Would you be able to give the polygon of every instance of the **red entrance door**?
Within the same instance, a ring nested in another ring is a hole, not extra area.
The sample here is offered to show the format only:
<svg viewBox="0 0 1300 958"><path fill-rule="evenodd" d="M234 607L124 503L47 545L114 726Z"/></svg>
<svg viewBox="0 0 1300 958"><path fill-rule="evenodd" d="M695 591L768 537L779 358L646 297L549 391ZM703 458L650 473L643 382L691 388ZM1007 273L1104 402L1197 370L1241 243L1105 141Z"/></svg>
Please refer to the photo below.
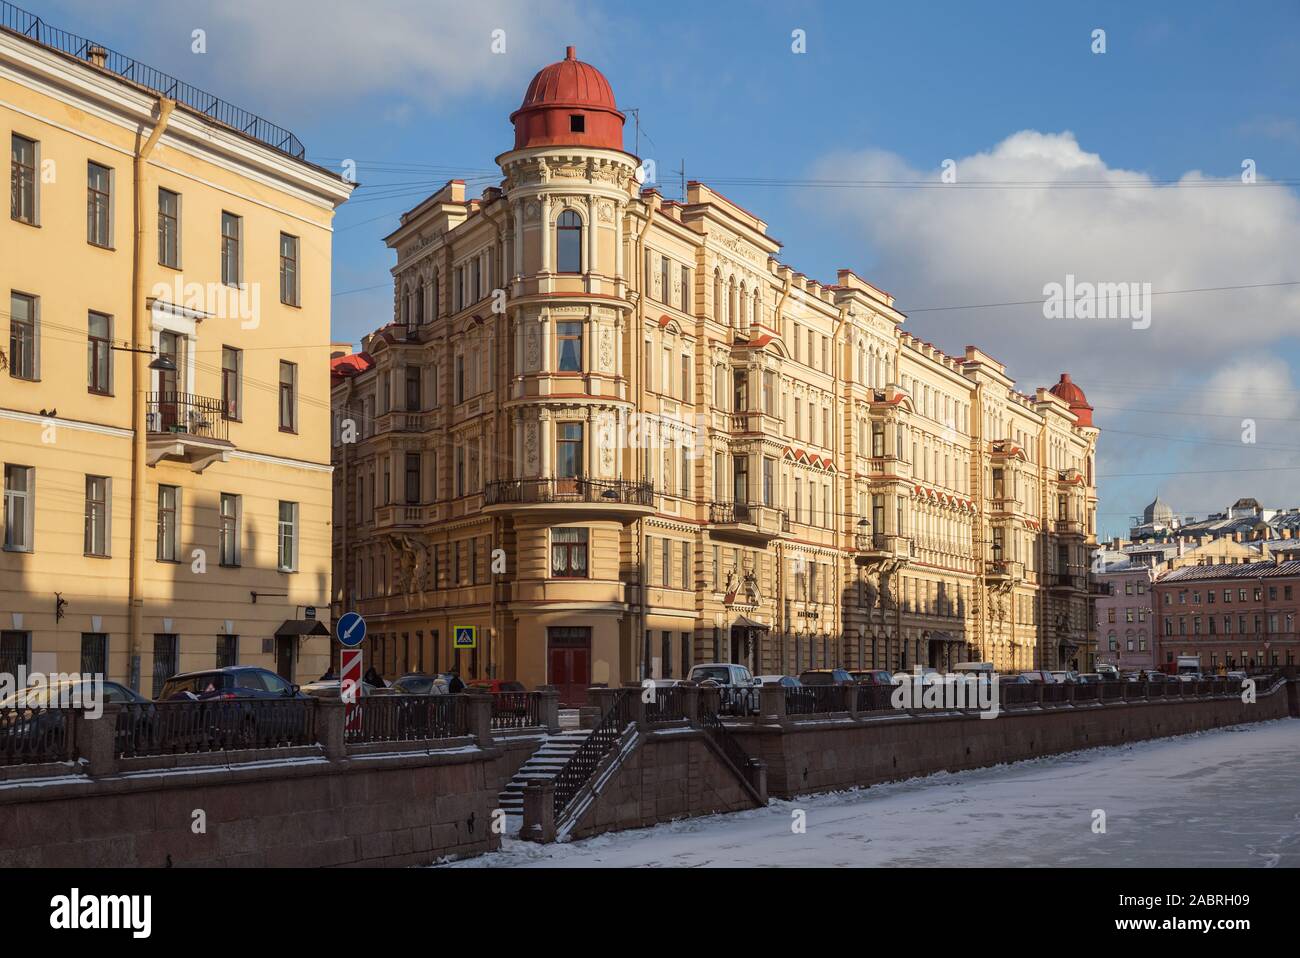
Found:
<svg viewBox="0 0 1300 958"><path fill-rule="evenodd" d="M590 628L564 627L553 627L548 629L548 664L549 682L558 690L560 703L564 707L576 708L587 704L587 690L591 683L590 664Z"/></svg>

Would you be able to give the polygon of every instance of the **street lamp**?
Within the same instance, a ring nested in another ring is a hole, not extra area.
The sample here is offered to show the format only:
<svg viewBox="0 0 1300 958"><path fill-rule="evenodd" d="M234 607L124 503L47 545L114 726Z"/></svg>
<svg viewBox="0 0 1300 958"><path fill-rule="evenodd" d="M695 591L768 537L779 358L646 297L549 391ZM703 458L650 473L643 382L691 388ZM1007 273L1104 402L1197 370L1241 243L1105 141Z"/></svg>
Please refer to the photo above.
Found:
<svg viewBox="0 0 1300 958"><path fill-rule="evenodd" d="M176 372L177 368L173 360L169 356L156 354L153 349L143 349L126 346L110 345L110 350L151 355L155 357L147 367L152 370L166 372Z"/></svg>

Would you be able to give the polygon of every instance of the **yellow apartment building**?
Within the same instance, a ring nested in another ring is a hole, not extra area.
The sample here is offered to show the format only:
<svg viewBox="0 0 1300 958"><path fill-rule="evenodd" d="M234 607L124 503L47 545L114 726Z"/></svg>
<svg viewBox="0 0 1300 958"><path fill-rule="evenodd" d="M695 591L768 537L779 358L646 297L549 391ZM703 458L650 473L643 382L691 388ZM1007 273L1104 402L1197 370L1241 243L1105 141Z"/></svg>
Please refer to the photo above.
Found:
<svg viewBox="0 0 1300 958"><path fill-rule="evenodd" d="M497 158L504 179L475 199L455 180L404 214L386 243L395 251L393 322L332 359L335 424L335 611L354 607L368 618L376 663L384 674L460 667L463 674L557 685L565 702L582 701L585 685L684 675L693 663L732 660L763 674L830 666L901 668L990 659L1000 668L1092 667L1087 571L1095 540L1097 431L1084 393L1065 374L1053 388L1021 393L1003 365L973 345L956 358L908 334L891 296L846 270L822 284L785 265L764 221L701 183L687 183L684 203L643 188L639 159L623 150L623 119L607 79L570 50L536 75L513 119L515 146ZM475 647L455 648L453 634L472 625Z"/></svg>
<svg viewBox="0 0 1300 958"><path fill-rule="evenodd" d="M5 3L0 36L0 132L9 156L10 206L0 221L0 457L4 473L3 549L0 553L0 671L100 672L152 696L166 677L179 671L238 663L264 665L292 680L316 677L329 661L330 491L328 376L332 216L353 186L308 162L293 134L137 62L49 26Z"/></svg>

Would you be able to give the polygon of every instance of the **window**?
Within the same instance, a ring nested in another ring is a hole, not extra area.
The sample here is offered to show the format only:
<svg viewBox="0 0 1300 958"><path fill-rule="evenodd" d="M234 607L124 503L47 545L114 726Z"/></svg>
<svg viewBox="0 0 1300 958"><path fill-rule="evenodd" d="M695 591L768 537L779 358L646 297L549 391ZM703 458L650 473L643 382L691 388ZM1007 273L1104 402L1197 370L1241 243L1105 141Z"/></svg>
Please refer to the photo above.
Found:
<svg viewBox="0 0 1300 958"><path fill-rule="evenodd" d="M158 261L160 265L175 268L180 267L180 254L179 217L180 196L175 192L160 188L158 192Z"/></svg>
<svg viewBox="0 0 1300 958"><path fill-rule="evenodd" d="M689 267L683 266L680 270L681 284L680 307L682 312L690 314L691 290L691 276Z"/></svg>
<svg viewBox="0 0 1300 958"><path fill-rule="evenodd" d="M671 304L671 266L669 258L661 255L660 260L660 278L661 290L660 301L669 305Z"/></svg>
<svg viewBox="0 0 1300 958"><path fill-rule="evenodd" d="M405 457L405 503L410 504L418 504L421 500L421 457L419 452L406 452Z"/></svg>
<svg viewBox="0 0 1300 958"><path fill-rule="evenodd" d="M223 284L237 286L241 281L241 260L242 218L230 213L223 211L221 215L221 272Z"/></svg>
<svg viewBox="0 0 1300 958"><path fill-rule="evenodd" d="M297 571L298 545L298 504L293 502L280 501L278 516L278 571L291 572Z"/></svg>
<svg viewBox="0 0 1300 958"><path fill-rule="evenodd" d="M28 552L33 551L34 478L34 468L20 465L6 465L4 473L4 515L5 519L4 550Z"/></svg>
<svg viewBox="0 0 1300 958"><path fill-rule="evenodd" d="M572 322L557 323L557 334L558 370L564 372L581 372L583 364L582 353L582 323Z"/></svg>
<svg viewBox="0 0 1300 958"><path fill-rule="evenodd" d="M111 395L112 390L111 375L112 370L111 353L111 338L112 322L110 316L90 311L88 315L88 391L102 395Z"/></svg>
<svg viewBox="0 0 1300 958"><path fill-rule="evenodd" d="M577 213L571 210L566 210L558 217L556 230L557 252L557 273L581 273L582 222Z"/></svg>
<svg viewBox="0 0 1300 958"><path fill-rule="evenodd" d="M158 489L157 518L157 545L156 556L158 561L178 561L180 549L180 531L179 526L180 504L180 488L161 484Z"/></svg>
<svg viewBox="0 0 1300 958"><path fill-rule="evenodd" d="M229 346L222 346L221 395L224 418L237 421L241 420L242 362L242 350Z"/></svg>
<svg viewBox="0 0 1300 958"><path fill-rule="evenodd" d="M154 649L152 698L157 699L160 695L166 680L178 672L178 636L174 634L154 634Z"/></svg>
<svg viewBox="0 0 1300 958"><path fill-rule="evenodd" d="M280 297L281 303L292 306L299 306L299 238L285 233L280 233Z"/></svg>
<svg viewBox="0 0 1300 958"><path fill-rule="evenodd" d="M464 401L465 397L465 379L464 354L457 354L455 358L455 367L454 371L455 381L455 402L460 403Z"/></svg>
<svg viewBox="0 0 1300 958"><path fill-rule="evenodd" d="M582 528L557 528L552 530L551 539L551 573L553 577L578 578L588 578L588 544L589 530Z"/></svg>
<svg viewBox="0 0 1300 958"><path fill-rule="evenodd" d="M569 118L570 120L570 132L579 133L585 132L585 115L581 114L571 114Z"/></svg>
<svg viewBox="0 0 1300 958"><path fill-rule="evenodd" d="M33 297L13 292L10 301L10 322L9 371L12 378L35 380L39 378L37 300Z"/></svg>
<svg viewBox="0 0 1300 958"><path fill-rule="evenodd" d="M242 505L242 499L238 495L222 493L220 497L219 512L219 561L221 566L236 567L240 565Z"/></svg>
<svg viewBox="0 0 1300 958"><path fill-rule="evenodd" d="M560 423L557 440L557 477L562 478L577 478L583 476L583 425L579 423Z"/></svg>
<svg viewBox="0 0 1300 958"><path fill-rule="evenodd" d="M421 372L418 366L407 366L405 374L406 396L406 411L419 411L422 407Z"/></svg>
<svg viewBox="0 0 1300 958"><path fill-rule="evenodd" d="M35 142L13 133L11 140L11 219L31 225L37 225L37 181L36 177L37 157L37 146Z"/></svg>
<svg viewBox="0 0 1300 958"><path fill-rule="evenodd" d="M767 506L774 506L774 479L776 460L771 457L764 457L763 463L762 486L763 504Z"/></svg>
<svg viewBox="0 0 1300 958"><path fill-rule="evenodd" d="M239 635L220 634L216 636L216 667L220 669L232 667L238 664L237 657Z"/></svg>
<svg viewBox="0 0 1300 958"><path fill-rule="evenodd" d="M105 557L109 556L109 478L96 476L85 476L85 510L84 549L85 554L90 556Z"/></svg>
<svg viewBox="0 0 1300 958"><path fill-rule="evenodd" d="M88 228L87 239L90 244L108 248L112 246L111 197L112 170L91 161L88 166L87 224Z"/></svg>
<svg viewBox="0 0 1300 958"><path fill-rule="evenodd" d="M284 432L296 432L297 423L296 418L296 364L281 360L280 365L279 398L279 429Z"/></svg>
<svg viewBox="0 0 1300 958"><path fill-rule="evenodd" d="M81 633L80 671L84 674L104 676L107 671L107 651L108 635L103 633Z"/></svg>
<svg viewBox="0 0 1300 958"><path fill-rule="evenodd" d="M690 590L692 586L691 578L692 572L690 557L691 557L691 547L689 542L681 542L681 588L684 590Z"/></svg>
<svg viewBox="0 0 1300 958"><path fill-rule="evenodd" d="M692 402L691 379L691 369L692 359L691 355L683 353L680 360L681 399L685 402Z"/></svg>
<svg viewBox="0 0 1300 958"><path fill-rule="evenodd" d="M665 537L661 541L661 577L660 584L665 588L669 587L671 575L671 540Z"/></svg>

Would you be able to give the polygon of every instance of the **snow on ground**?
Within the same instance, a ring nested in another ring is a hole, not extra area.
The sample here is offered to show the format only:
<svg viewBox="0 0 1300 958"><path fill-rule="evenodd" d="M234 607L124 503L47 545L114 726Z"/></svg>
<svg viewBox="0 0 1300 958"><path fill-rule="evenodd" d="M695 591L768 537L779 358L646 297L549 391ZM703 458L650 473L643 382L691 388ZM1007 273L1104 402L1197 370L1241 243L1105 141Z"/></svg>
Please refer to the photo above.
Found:
<svg viewBox="0 0 1300 958"><path fill-rule="evenodd" d="M1300 720L1285 719L1115 747L1101 748L994 767L772 803L767 808L687 820L562 844L540 845L506 838L502 850L451 867L612 867L1133 866L1180 867L1209 866L1300 867ZM1106 812L1106 834L1092 832L1095 808ZM806 833L798 834L791 828L797 809L806 812Z"/></svg>

